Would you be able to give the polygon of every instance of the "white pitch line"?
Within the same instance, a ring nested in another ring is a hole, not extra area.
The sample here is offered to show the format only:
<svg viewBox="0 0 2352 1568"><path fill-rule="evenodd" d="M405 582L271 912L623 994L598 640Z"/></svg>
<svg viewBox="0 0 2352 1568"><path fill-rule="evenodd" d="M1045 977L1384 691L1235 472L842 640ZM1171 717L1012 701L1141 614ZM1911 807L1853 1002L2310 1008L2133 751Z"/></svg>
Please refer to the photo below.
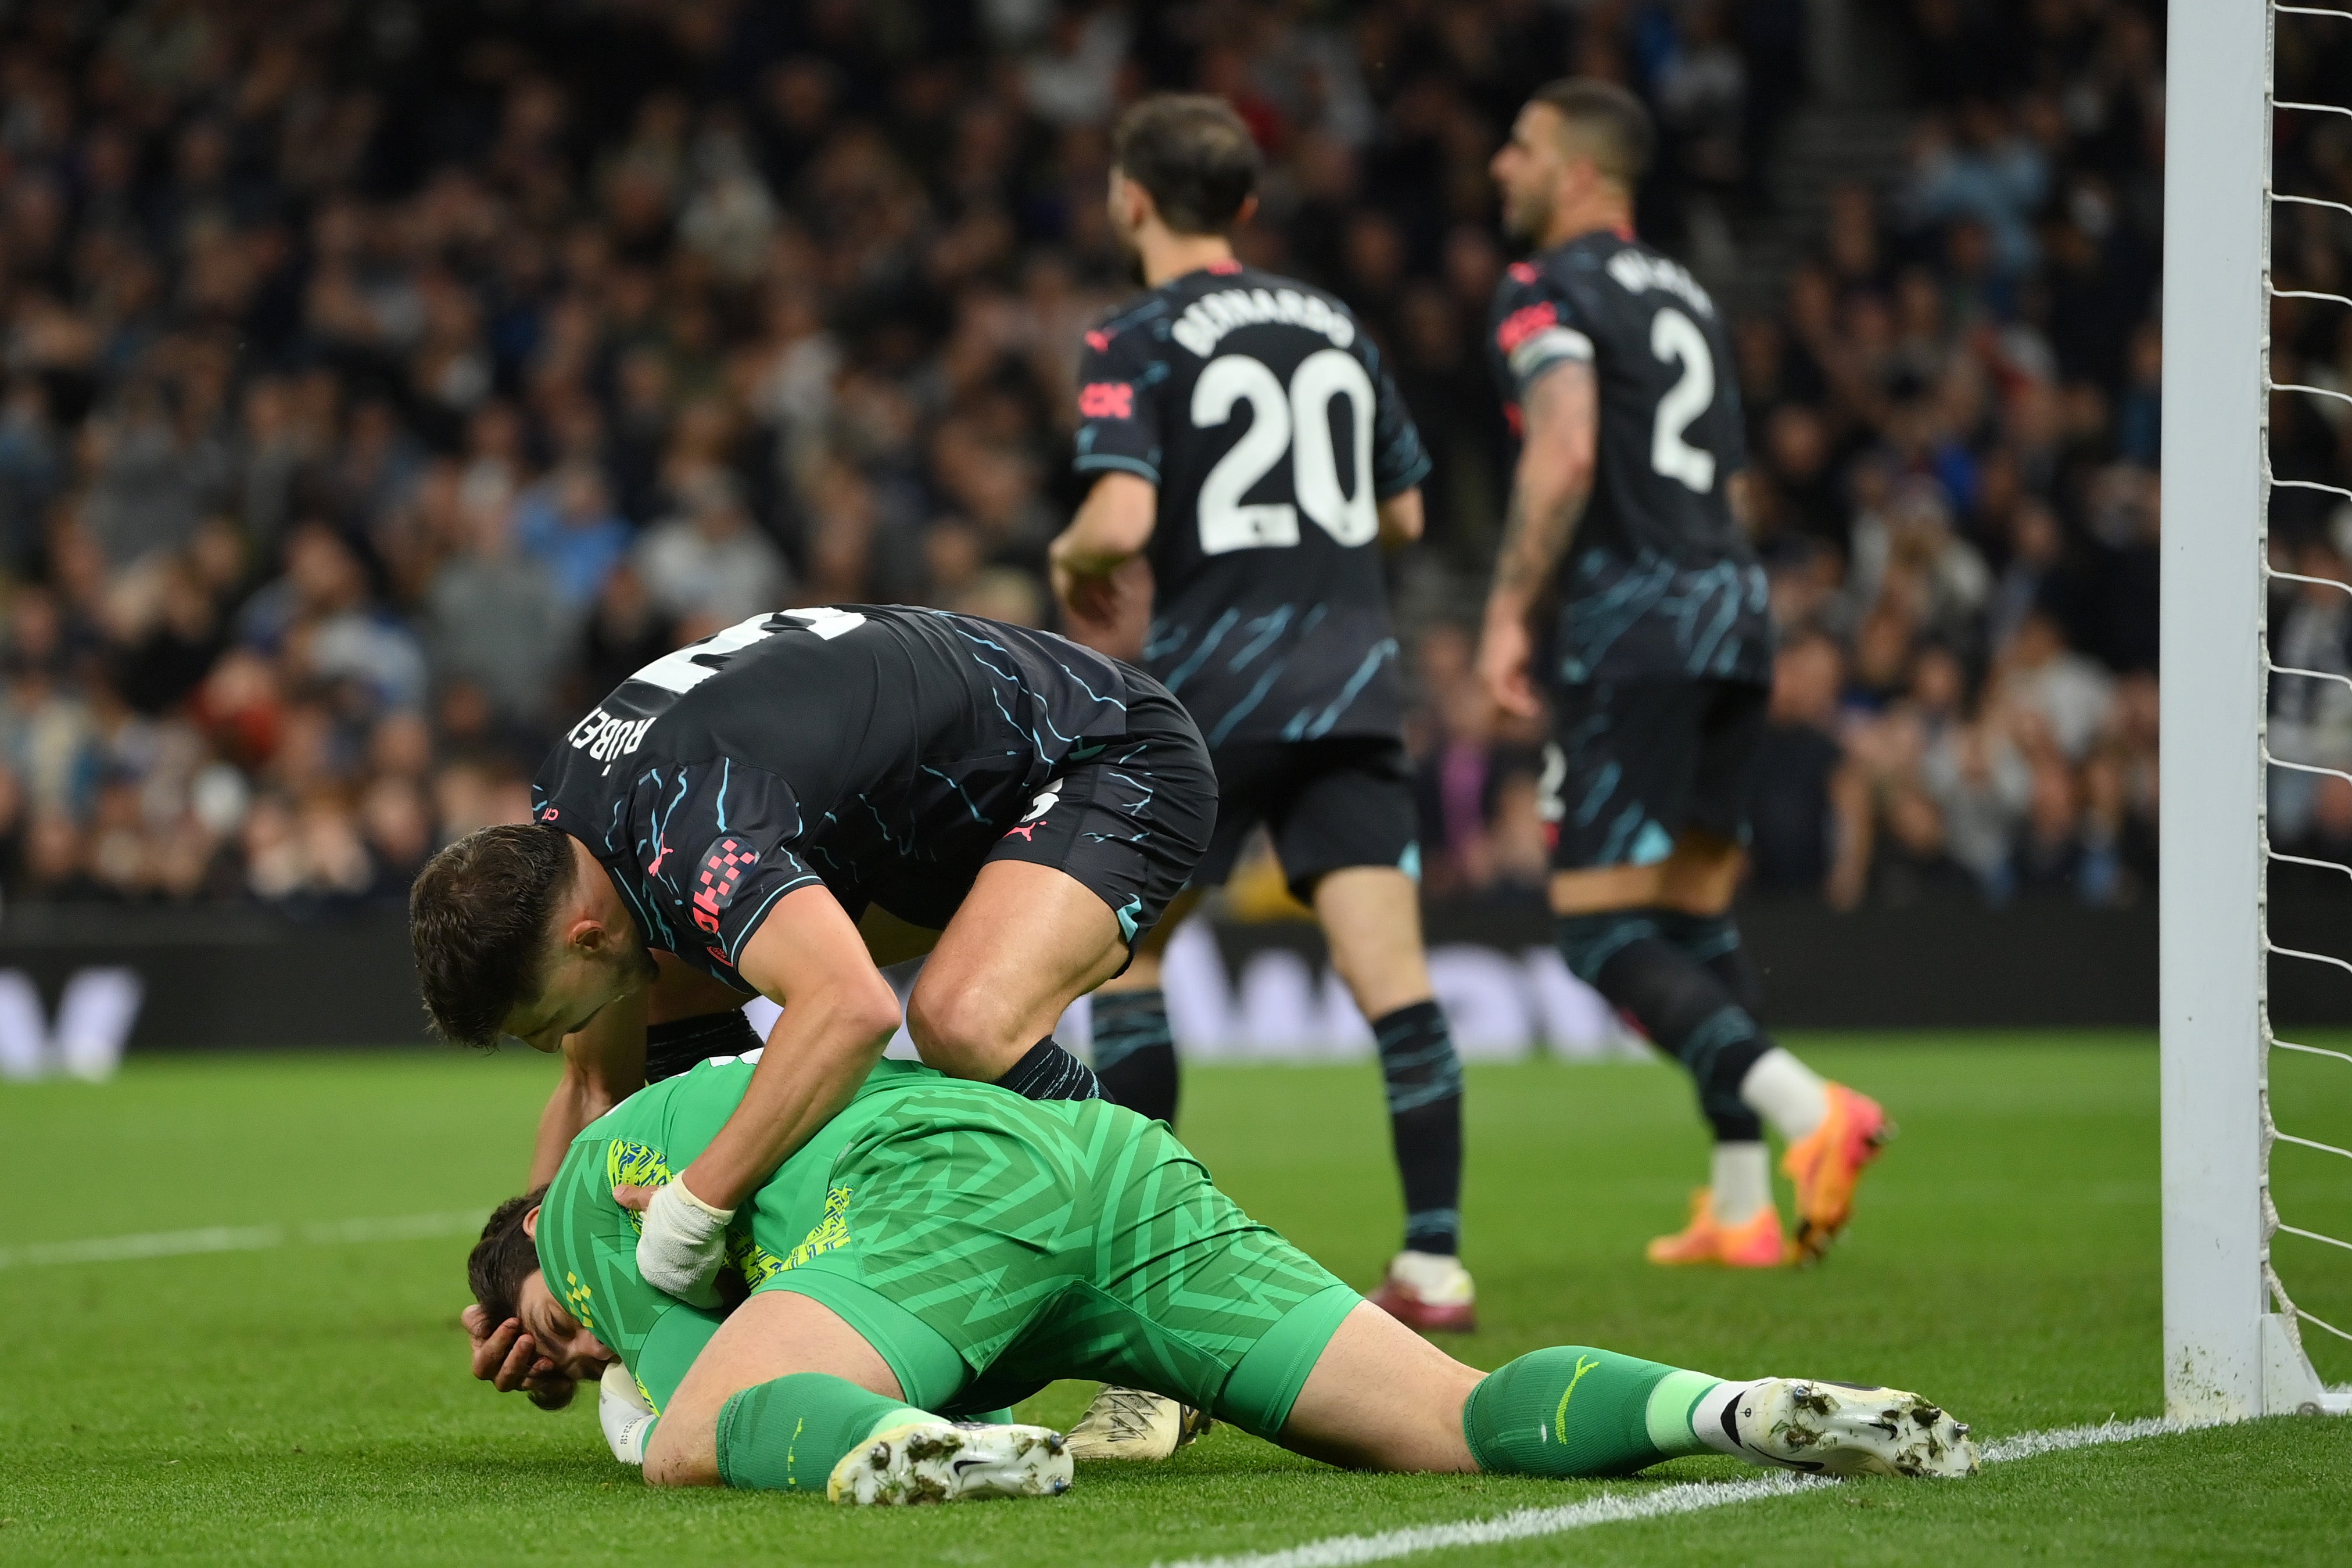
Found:
<svg viewBox="0 0 2352 1568"><path fill-rule="evenodd" d="M478 1209L460 1212L362 1218L288 1226L218 1227L0 1248L0 1270L121 1261L219 1252L266 1250L288 1245L325 1246L432 1239L478 1232L489 1211Z"/></svg>
<svg viewBox="0 0 2352 1568"><path fill-rule="evenodd" d="M1522 1510L1490 1519L1406 1528L1375 1534L1338 1536L1276 1552L1189 1559L1154 1568L1349 1568L1436 1550L1501 1544L1607 1524L1667 1517L1790 1495L1839 1484L1825 1478L1784 1472L1740 1481L1680 1483L1642 1494L1614 1493L1553 1508ZM2191 1425L2152 1417L2013 1435L1984 1444L1981 1457L1990 1463L2191 1429Z"/></svg>

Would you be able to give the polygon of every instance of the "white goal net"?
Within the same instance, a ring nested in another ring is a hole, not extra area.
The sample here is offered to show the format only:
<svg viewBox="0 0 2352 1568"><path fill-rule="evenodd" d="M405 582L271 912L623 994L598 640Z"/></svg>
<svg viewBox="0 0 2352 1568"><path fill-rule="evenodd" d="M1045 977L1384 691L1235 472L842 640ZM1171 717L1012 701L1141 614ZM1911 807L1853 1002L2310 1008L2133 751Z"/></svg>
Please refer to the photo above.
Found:
<svg viewBox="0 0 2352 1568"><path fill-rule="evenodd" d="M2352 715L2352 655L2304 656L2327 623L2352 629L2352 497L2343 461L2307 463L2313 442L2274 438L2313 429L2303 399L2341 439L2352 416L2352 367L2305 361L2313 311L2336 311L2352 335L2352 272L2312 260L2352 253L2352 188L2327 174L2352 162L2352 106L2279 92L2276 63L2352 41L2298 29L2352 29L2352 9L2247 0L2171 0L2167 96L2161 969L2165 1358L2168 1414L2189 1420L2352 1410L2352 1388L2328 1386L2314 1365L2352 1366L2352 1051L2272 1027L2273 988L2317 997L2336 1014L2352 993L2352 866L2329 856L2308 806L2340 814L2352 801L2352 758L2329 748L2325 715ZM2295 829L2274 843L2272 803L2286 806ZM2352 100L2352 80L2336 75L2320 96ZM2336 971L2334 991L2315 990L2306 972Z"/></svg>

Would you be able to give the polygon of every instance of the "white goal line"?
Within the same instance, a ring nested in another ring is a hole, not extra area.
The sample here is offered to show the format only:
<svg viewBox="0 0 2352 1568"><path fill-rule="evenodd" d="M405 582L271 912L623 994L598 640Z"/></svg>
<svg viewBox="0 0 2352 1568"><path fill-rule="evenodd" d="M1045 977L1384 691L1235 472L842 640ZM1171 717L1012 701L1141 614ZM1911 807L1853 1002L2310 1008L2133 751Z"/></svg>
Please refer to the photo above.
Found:
<svg viewBox="0 0 2352 1568"><path fill-rule="evenodd" d="M0 1270L121 1261L211 1253L265 1250L290 1245L324 1246L424 1239L478 1233L490 1213L487 1208L463 1211L281 1225L224 1227L0 1247Z"/></svg>
<svg viewBox="0 0 2352 1568"><path fill-rule="evenodd" d="M1185 1559L1154 1568L1349 1568L1437 1550L1504 1544L1607 1524L1664 1518L1833 1487L1840 1483L1822 1477L1782 1472L1744 1481L1681 1483L1638 1494L1616 1493L1559 1507L1524 1510L1489 1519L1407 1528L1374 1534L1338 1536L1276 1552ZM1981 1451L1986 1463L1999 1463L2039 1455L2193 1429L2210 1423L2181 1423L2149 1417L2020 1434L1986 1442Z"/></svg>

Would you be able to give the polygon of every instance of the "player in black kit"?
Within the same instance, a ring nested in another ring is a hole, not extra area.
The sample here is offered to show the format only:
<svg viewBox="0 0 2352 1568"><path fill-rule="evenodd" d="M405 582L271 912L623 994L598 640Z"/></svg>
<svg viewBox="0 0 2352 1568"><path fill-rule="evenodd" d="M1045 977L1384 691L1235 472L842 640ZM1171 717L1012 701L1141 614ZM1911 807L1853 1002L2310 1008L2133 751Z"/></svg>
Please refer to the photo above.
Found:
<svg viewBox="0 0 2352 1568"><path fill-rule="evenodd" d="M1493 162L1508 228L1536 253L1509 267L1496 292L1487 344L1507 411L1523 443L1478 657L1479 674L1497 706L1528 718L1542 711L1532 674L1550 698L1555 739L1548 750L1543 804L1555 840L1549 897L1567 965L1690 1070L1717 1140L1710 1186L1697 1194L1689 1228L1650 1244L1653 1261L1760 1267L1817 1257L1848 1219L1854 1183L1886 1135L1885 1113L1867 1097L1817 1077L1755 1022L1756 983L1728 908L1744 864L1748 785L1772 678L1773 643L1765 577L1733 513L1734 487L1744 461L1741 419L1723 323L1713 302L1684 268L1633 237L1632 195L1652 145L1648 116L1630 93L1599 81L1559 81L1537 92ZM1784 1244L1762 1138L1766 1120L1789 1142L1782 1166L1797 1184L1797 1234ZM1532 621L1556 601L1559 613L1539 644Z"/></svg>
<svg viewBox="0 0 2352 1568"><path fill-rule="evenodd" d="M1150 288L1086 336L1074 464L1092 487L1053 553L1056 590L1080 634L1115 642L1136 558L1148 560L1154 595L1139 660L1193 714L1212 751L1220 791L1217 828L1191 886L1128 974L1096 995L1095 1062L1111 1099L1172 1122L1179 1082L1158 963L1165 937L1204 890L1224 881L1251 830L1267 828L1292 893L1314 908L1328 937L1333 965L1372 1027L1383 1065L1406 1208L1404 1244L1375 1301L1416 1328L1465 1330L1474 1325L1473 1285L1460 1260L1461 1067L1428 977L1418 912L1416 819L1402 739L1398 647L1387 607L1381 549L1419 537L1427 456L1373 345L1343 303L1305 284L1242 267L1226 235L1253 211L1259 156L1239 115L1220 99L1163 95L1133 107L1116 131L1109 218Z"/></svg>
<svg viewBox="0 0 2352 1568"><path fill-rule="evenodd" d="M646 1278L688 1300L707 1292L734 1207L850 1097L900 1023L900 1004L877 964L930 949L905 1019L925 1061L956 1076L1001 1082L1033 1098L1094 1098L1099 1085L1050 1035L1067 1005L1120 970L1190 874L1213 820L1214 778L1192 721L1151 677L1057 636L908 606L847 606L758 615L649 664L609 695L555 746L534 783L534 822L484 829L447 847L423 869L412 894L412 934L427 1013L444 1037L480 1044L508 1033L565 1057L566 1073L542 1119L531 1182L543 1182L578 1129L647 1077L648 1027L673 1056L737 1054L754 1044L740 1009L754 991L784 1006L742 1103L708 1148L654 1197L638 1252ZM535 1353L512 1326L474 1322L477 1375L537 1391Z"/></svg>

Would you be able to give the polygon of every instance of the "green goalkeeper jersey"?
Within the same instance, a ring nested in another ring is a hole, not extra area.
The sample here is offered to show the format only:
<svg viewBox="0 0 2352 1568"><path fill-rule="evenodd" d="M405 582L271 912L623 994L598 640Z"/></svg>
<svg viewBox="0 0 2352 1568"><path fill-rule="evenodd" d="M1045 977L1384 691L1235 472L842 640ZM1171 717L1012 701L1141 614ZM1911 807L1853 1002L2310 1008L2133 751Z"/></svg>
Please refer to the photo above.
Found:
<svg viewBox="0 0 2352 1568"><path fill-rule="evenodd" d="M715 1058L634 1094L579 1134L542 1202L536 1242L546 1281L578 1321L626 1363L657 1408L665 1406L694 1358L722 1320L722 1313L691 1307L644 1282L635 1260L643 1218L620 1206L612 1190L621 1185L659 1186L699 1154L732 1113L746 1090L759 1053ZM886 1060L877 1064L850 1103L796 1152L740 1207L729 1230L725 1268L754 1290L788 1267L826 1249L828 1176L840 1152L900 1093L942 1076L918 1064ZM799 1238L790 1250L778 1251L774 1239ZM835 1234L842 1228L838 1200L830 1216Z"/></svg>
<svg viewBox="0 0 2352 1568"><path fill-rule="evenodd" d="M1033 1103L997 1086L950 1080L923 1066L882 1061L850 1103L741 1206L729 1229L726 1265L751 1291L785 1291L811 1297L843 1319L884 1358L911 1406L949 1414L998 1410L1060 1376L1089 1376L1168 1394L1265 1435L1276 1432L1321 1347L1359 1298L1324 1269L1236 1207L1165 1127L1104 1101ZM635 1261L641 1220L614 1199L615 1186L661 1184L693 1160L738 1105L754 1068L751 1057L713 1060L637 1093L580 1134L546 1196L536 1232L543 1274L573 1314L627 1364L657 1409L665 1406L722 1315L686 1305L644 1283Z"/></svg>

